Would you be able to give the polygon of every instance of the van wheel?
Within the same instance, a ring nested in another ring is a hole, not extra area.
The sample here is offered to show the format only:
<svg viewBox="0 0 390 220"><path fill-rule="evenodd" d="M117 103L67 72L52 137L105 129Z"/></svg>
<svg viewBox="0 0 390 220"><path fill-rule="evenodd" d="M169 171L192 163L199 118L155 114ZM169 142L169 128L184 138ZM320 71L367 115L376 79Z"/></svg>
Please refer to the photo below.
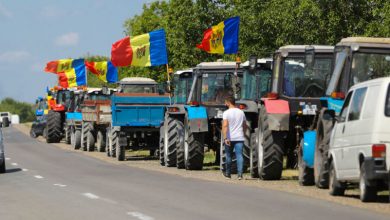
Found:
<svg viewBox="0 0 390 220"><path fill-rule="evenodd" d="M330 195L335 196L343 196L345 192L345 185L339 181L337 180L336 175L335 167L333 162L332 161L329 170L329 191Z"/></svg>
<svg viewBox="0 0 390 220"><path fill-rule="evenodd" d="M363 162L360 169L360 178L359 182L360 194L360 200L363 202L372 202L376 200L377 198L377 189L375 185L375 183L371 182L368 181L366 177L366 170Z"/></svg>

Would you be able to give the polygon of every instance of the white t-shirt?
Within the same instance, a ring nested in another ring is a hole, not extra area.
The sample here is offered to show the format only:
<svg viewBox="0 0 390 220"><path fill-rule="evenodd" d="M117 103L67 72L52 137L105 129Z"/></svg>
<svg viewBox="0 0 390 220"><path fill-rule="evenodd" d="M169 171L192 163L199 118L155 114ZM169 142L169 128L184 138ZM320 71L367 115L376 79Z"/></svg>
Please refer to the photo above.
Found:
<svg viewBox="0 0 390 220"><path fill-rule="evenodd" d="M245 139L244 133L243 130L243 122L246 120L245 115L243 111L237 108L229 108L228 110L224 111L223 116L223 120L227 120L228 121L228 125L227 138L231 141L244 141Z"/></svg>

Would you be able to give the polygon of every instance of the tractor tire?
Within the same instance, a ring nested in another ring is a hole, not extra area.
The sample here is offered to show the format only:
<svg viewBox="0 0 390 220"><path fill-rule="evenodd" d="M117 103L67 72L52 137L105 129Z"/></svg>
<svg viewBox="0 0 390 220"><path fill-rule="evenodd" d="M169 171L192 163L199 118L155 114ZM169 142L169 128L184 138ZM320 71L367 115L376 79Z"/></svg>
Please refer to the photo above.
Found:
<svg viewBox="0 0 390 220"><path fill-rule="evenodd" d="M89 124L89 128L87 134L87 151L92 152L95 150L95 140L96 142L95 138L93 126L92 124Z"/></svg>
<svg viewBox="0 0 390 220"><path fill-rule="evenodd" d="M111 129L110 132L111 140L109 144L109 146L110 156L116 158L117 154L116 156L116 149L118 141L118 132L115 132L114 129Z"/></svg>
<svg viewBox="0 0 390 220"><path fill-rule="evenodd" d="M165 166L164 148L164 126L163 124L160 128L159 146L159 158L160 164L161 166Z"/></svg>
<svg viewBox="0 0 390 220"><path fill-rule="evenodd" d="M314 185L314 171L312 167L307 166L303 159L303 154L302 149L303 143L303 139L302 137L300 149L298 153L298 168L299 172L298 179L300 185L303 186L309 186Z"/></svg>
<svg viewBox="0 0 390 220"><path fill-rule="evenodd" d="M360 188L360 200L363 202L372 202L376 201L377 197L377 194L378 190L374 182L371 182L367 180L367 176L365 167L363 162L360 169L359 190Z"/></svg>
<svg viewBox="0 0 390 220"><path fill-rule="evenodd" d="M81 145L81 131L80 129L76 129L74 133L75 141L74 146L76 147L73 149L80 149Z"/></svg>
<svg viewBox="0 0 390 220"><path fill-rule="evenodd" d="M166 119L166 129L164 129L164 148L165 162L165 166L170 167L176 167L177 163L177 147L176 145L178 142L179 135L177 129L178 120L168 116Z"/></svg>
<svg viewBox="0 0 390 220"><path fill-rule="evenodd" d="M81 136L81 148L83 151L87 151L88 150L87 147L87 139L89 131L89 129L90 127L88 122L84 122L82 123Z"/></svg>
<svg viewBox="0 0 390 220"><path fill-rule="evenodd" d="M120 143L119 138L120 140L119 132L115 132L114 138L115 137L116 137L115 142L116 157L118 161L124 161L125 159L125 146L120 145Z"/></svg>
<svg viewBox="0 0 390 220"><path fill-rule="evenodd" d="M44 130L43 128L43 132L42 136L46 139L47 139L47 127L45 126Z"/></svg>
<svg viewBox="0 0 390 220"><path fill-rule="evenodd" d="M327 158L328 156L329 144L330 140L331 132L334 126L333 119L331 115L327 114L322 110L319 116L318 124L317 125L316 144L314 158L314 173L315 185L319 188L329 188L329 166Z"/></svg>
<svg viewBox="0 0 390 220"><path fill-rule="evenodd" d="M34 126L32 126L30 130L30 137L35 139L36 138L39 136L36 134Z"/></svg>
<svg viewBox="0 0 390 220"><path fill-rule="evenodd" d="M96 145L98 152L105 152L106 142L106 140L105 133L104 133L100 130L97 132Z"/></svg>
<svg viewBox="0 0 390 220"><path fill-rule="evenodd" d="M67 125L66 124L64 128L65 134L65 143L67 144L71 144L71 127Z"/></svg>
<svg viewBox="0 0 390 220"><path fill-rule="evenodd" d="M280 180L283 168L283 154L284 133L279 131L273 131L269 130L269 126L268 117L264 107L260 109L259 121L258 126L259 126L258 131L256 135L258 145L257 143L256 149L258 161L258 173L260 178L264 180Z"/></svg>
<svg viewBox="0 0 390 220"><path fill-rule="evenodd" d="M75 129L74 128L69 129L71 130L71 145L74 150L78 150L80 148L76 146L76 145Z"/></svg>
<svg viewBox="0 0 390 220"><path fill-rule="evenodd" d="M3 120L3 124L2 122L3 126L4 127L9 127L10 123L9 118L8 117L4 117Z"/></svg>
<svg viewBox="0 0 390 220"><path fill-rule="evenodd" d="M328 186L329 184L329 194L333 196L343 196L346 188L344 184L337 180L335 168L333 162L331 162L328 173L329 175Z"/></svg>
<svg viewBox="0 0 390 220"><path fill-rule="evenodd" d="M191 130L188 119L187 118L185 125L185 136L184 140L185 140L184 148L185 164L185 168L188 170L202 170L203 166L204 154L204 138L205 134L203 133L193 133Z"/></svg>
<svg viewBox="0 0 390 220"><path fill-rule="evenodd" d="M185 167L185 151L184 147L185 141L184 136L185 138L185 133L184 124L179 120L177 120L177 129L176 127L178 138L177 137L176 150L176 156L177 160L176 163L176 167L179 169L184 169Z"/></svg>
<svg viewBox="0 0 390 220"><path fill-rule="evenodd" d="M47 124L46 129L47 127L47 133L46 142L49 143L58 143L61 141L62 137L62 120L61 113L59 112L51 111L48 113L47 120Z"/></svg>
<svg viewBox="0 0 390 220"><path fill-rule="evenodd" d="M106 133L106 149L105 147L107 157L111 157L111 148L110 148L112 140L110 132L110 128L107 128Z"/></svg>
<svg viewBox="0 0 390 220"><path fill-rule="evenodd" d="M3 161L0 165L0 173L5 173L6 171L6 167L5 158L3 158Z"/></svg>
<svg viewBox="0 0 390 220"><path fill-rule="evenodd" d="M256 134L258 129L256 128L254 132L254 133L251 134L251 142L250 155L249 170L251 178L259 178L258 169L258 161L256 147L257 143Z"/></svg>

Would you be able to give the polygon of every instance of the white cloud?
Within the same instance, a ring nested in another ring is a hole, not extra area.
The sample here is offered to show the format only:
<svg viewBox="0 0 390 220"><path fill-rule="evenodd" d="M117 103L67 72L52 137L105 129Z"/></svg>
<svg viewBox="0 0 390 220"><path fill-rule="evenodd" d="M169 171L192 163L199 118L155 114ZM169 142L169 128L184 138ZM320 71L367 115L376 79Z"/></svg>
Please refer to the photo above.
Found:
<svg viewBox="0 0 390 220"><path fill-rule="evenodd" d="M13 13L7 9L4 5L3 6L1 2L0 5L0 17L11 18L13 15Z"/></svg>
<svg viewBox="0 0 390 220"><path fill-rule="evenodd" d="M30 58L30 53L26 51L6 51L8 52L1 53L0 56L0 62L10 63L22 61L27 59Z"/></svg>
<svg viewBox="0 0 390 220"><path fill-rule="evenodd" d="M67 33L60 36L55 39L55 44L59 46L74 46L78 44L79 40L79 34L74 32L69 32L71 33Z"/></svg>

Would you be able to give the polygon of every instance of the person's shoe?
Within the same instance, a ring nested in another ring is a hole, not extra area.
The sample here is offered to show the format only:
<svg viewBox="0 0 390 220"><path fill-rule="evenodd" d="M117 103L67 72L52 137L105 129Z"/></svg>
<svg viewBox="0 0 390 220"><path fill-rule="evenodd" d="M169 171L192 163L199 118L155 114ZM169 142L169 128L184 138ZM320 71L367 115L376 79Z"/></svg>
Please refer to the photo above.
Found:
<svg viewBox="0 0 390 220"><path fill-rule="evenodd" d="M242 180L243 178L242 174L241 176L240 174L238 177L238 180Z"/></svg>
<svg viewBox="0 0 390 220"><path fill-rule="evenodd" d="M231 175L229 173L229 175L224 172L223 171L223 176L227 179L231 179Z"/></svg>

